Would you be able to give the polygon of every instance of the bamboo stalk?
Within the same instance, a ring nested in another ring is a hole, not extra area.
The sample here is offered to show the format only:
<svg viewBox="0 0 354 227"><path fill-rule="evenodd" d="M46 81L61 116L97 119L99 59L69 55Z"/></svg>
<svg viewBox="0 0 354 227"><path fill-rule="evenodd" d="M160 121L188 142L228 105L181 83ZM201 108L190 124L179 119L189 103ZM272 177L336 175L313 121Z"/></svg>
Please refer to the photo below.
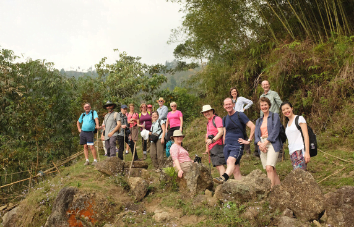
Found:
<svg viewBox="0 0 354 227"><path fill-rule="evenodd" d="M343 161L350 163L354 163L353 161L346 160L335 156L323 151L319 149L318 150L328 155L336 158Z"/></svg>
<svg viewBox="0 0 354 227"><path fill-rule="evenodd" d="M298 15L292 5L289 1L290 0L287 0L287 1L293 12L296 17L304 29L308 36L310 35L308 30Z"/></svg>
<svg viewBox="0 0 354 227"><path fill-rule="evenodd" d="M323 26L327 39L329 39L329 38L326 27L324 21L323 17L322 16L321 10L318 4L317 0L315 0L317 6L321 19Z"/></svg>
<svg viewBox="0 0 354 227"><path fill-rule="evenodd" d="M318 184L332 176L340 172L346 168L347 167L345 167L341 169L336 171L336 172L332 174L317 182Z"/></svg>

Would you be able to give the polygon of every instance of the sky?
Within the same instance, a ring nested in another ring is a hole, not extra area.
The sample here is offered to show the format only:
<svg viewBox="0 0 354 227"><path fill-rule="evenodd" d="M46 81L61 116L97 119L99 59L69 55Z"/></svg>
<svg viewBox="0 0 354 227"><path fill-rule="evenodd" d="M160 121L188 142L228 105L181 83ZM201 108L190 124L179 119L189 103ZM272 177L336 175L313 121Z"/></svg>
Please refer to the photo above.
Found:
<svg viewBox="0 0 354 227"><path fill-rule="evenodd" d="M108 63L118 59L118 53L112 50L117 48L120 52L125 51L129 55L142 57L141 62L149 64L164 64L166 60L170 61L174 59L173 50L179 43L167 44L172 29L179 27L182 23L183 14L179 10L181 6L176 3L166 2L166 0L0 0L0 48L13 50L16 55L34 59L44 59L49 62L53 62L57 69L73 70L79 68L83 70L93 67L104 57L108 58Z"/></svg>

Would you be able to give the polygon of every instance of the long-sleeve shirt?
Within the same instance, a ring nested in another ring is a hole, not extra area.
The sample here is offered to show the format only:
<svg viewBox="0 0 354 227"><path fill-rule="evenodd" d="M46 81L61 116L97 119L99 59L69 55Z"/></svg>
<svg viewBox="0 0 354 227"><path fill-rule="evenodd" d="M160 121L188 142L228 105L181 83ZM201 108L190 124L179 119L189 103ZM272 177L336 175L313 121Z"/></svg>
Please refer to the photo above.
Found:
<svg viewBox="0 0 354 227"><path fill-rule="evenodd" d="M168 107L163 105L163 106L158 108L157 111L159 115L159 119L164 120L168 119L167 118L168 111Z"/></svg>
<svg viewBox="0 0 354 227"><path fill-rule="evenodd" d="M271 104L271 106L269 110L271 112L280 114L279 113L279 111L282 101L280 97L277 92L270 90L269 90L267 94L264 94L264 93L259 97L265 97L269 99ZM264 112L260 111L260 116L263 117L263 113Z"/></svg>
<svg viewBox="0 0 354 227"><path fill-rule="evenodd" d="M244 110L245 108L245 110L249 108L253 105L253 102L250 100L246 98L242 97L237 97L236 102L234 99L233 102L235 102L234 110L240 112L244 112L243 108ZM247 106L244 106L245 105Z"/></svg>

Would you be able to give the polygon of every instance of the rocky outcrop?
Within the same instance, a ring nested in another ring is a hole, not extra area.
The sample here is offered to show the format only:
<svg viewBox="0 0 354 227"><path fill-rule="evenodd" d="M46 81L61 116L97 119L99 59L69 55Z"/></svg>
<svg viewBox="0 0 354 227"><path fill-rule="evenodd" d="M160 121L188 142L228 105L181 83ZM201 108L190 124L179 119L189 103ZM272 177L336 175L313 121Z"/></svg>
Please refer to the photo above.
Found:
<svg viewBox="0 0 354 227"><path fill-rule="evenodd" d="M53 206L51 215L49 216L45 225L45 227L62 226L62 227L69 226L68 219L67 211L69 207L73 200L74 196L77 191L77 189L73 187L64 187L59 193L55 201Z"/></svg>
<svg viewBox="0 0 354 227"><path fill-rule="evenodd" d="M177 181L180 191L184 191L190 193L190 195L195 195L199 193L199 192L203 192L207 189L212 190L213 186L213 180L209 170L209 168L202 164L197 163L193 163L192 166L191 171L184 174L182 178L177 177Z"/></svg>
<svg viewBox="0 0 354 227"><path fill-rule="evenodd" d="M269 196L270 206L275 209L279 209L282 213L286 208L292 210L296 218L304 221L310 221L317 220L323 215L325 208L324 196L319 186L313 177L309 172L304 171L300 169L296 169L286 176L286 177L280 185L274 186L272 191Z"/></svg>
<svg viewBox="0 0 354 227"><path fill-rule="evenodd" d="M149 185L147 181L139 177L130 177L129 179L130 191L134 194L136 201L141 201L145 196L148 190L148 187Z"/></svg>
<svg viewBox="0 0 354 227"><path fill-rule="evenodd" d="M278 227L305 227L310 226L309 224L305 224L298 220L297 219L285 216L283 216L279 218Z"/></svg>
<svg viewBox="0 0 354 227"><path fill-rule="evenodd" d="M125 162L120 159L117 157L110 157L112 158L107 158L104 160L96 164L95 167L97 170L105 174L112 176L119 174L124 174L125 172L126 176L129 172L131 162ZM141 177L142 175L138 173L142 173L141 169L146 169L148 168L148 164L146 162L142 161L134 161L132 165L131 176L133 171L134 172L134 176L139 177L137 176ZM132 169L136 169L138 167L139 171Z"/></svg>
<svg viewBox="0 0 354 227"><path fill-rule="evenodd" d="M354 226L354 186L346 186L341 188L334 192L331 192L325 195L327 220L327 225L334 226Z"/></svg>
<svg viewBox="0 0 354 227"><path fill-rule="evenodd" d="M9 227L16 226L17 222L19 207L16 207L12 209L6 213L5 214L2 218L3 222L2 223L3 227Z"/></svg>
<svg viewBox="0 0 354 227"><path fill-rule="evenodd" d="M267 177L262 171L257 169L253 171L248 175L244 177L240 180L235 180L231 179L224 183L216 187L214 198L215 197L220 200L236 201L241 202L246 202L250 200L262 199L262 198L266 197L269 192L271 188L271 182Z"/></svg>

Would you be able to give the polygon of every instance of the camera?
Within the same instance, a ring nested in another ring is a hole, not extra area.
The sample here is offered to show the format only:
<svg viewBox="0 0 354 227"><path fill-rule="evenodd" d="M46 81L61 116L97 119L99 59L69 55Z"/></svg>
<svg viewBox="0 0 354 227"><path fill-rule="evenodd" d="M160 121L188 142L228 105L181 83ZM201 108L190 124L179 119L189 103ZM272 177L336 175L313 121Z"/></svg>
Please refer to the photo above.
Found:
<svg viewBox="0 0 354 227"><path fill-rule="evenodd" d="M213 140L215 136L213 135L208 135L208 139Z"/></svg>

